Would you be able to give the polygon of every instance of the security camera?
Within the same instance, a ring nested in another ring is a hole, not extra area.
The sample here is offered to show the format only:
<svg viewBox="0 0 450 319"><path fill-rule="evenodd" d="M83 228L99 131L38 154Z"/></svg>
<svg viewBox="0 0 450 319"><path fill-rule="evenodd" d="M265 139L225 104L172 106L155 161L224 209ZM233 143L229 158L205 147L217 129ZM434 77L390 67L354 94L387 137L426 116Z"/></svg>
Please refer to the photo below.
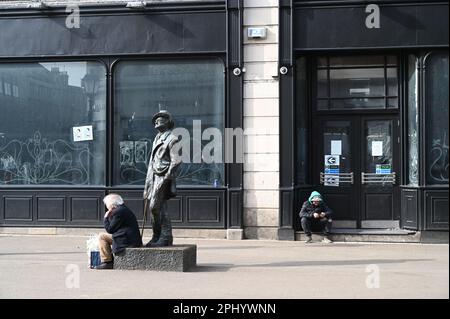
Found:
<svg viewBox="0 0 450 319"><path fill-rule="evenodd" d="M233 74L236 76L242 75L241 74L242 72L240 68L236 68L233 70Z"/></svg>
<svg viewBox="0 0 450 319"><path fill-rule="evenodd" d="M288 72L288 68L284 66L280 68L280 72L282 75L286 75Z"/></svg>

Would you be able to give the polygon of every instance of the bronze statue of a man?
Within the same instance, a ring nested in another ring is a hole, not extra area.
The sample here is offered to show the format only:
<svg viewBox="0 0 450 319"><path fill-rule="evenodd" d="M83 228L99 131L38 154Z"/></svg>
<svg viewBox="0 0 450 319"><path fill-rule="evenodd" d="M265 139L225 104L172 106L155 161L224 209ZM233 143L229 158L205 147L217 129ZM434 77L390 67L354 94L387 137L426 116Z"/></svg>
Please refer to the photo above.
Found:
<svg viewBox="0 0 450 319"><path fill-rule="evenodd" d="M174 147L178 140L171 130L174 126L174 122L170 113L166 111L161 111L153 115L152 121L153 125L158 131L154 141L148 167L144 190L144 198L152 215L153 233L152 239L145 245L148 247L154 247L171 246L173 243L172 228L170 218L167 211L167 200L176 195L176 172L178 167L181 163L180 157Z"/></svg>

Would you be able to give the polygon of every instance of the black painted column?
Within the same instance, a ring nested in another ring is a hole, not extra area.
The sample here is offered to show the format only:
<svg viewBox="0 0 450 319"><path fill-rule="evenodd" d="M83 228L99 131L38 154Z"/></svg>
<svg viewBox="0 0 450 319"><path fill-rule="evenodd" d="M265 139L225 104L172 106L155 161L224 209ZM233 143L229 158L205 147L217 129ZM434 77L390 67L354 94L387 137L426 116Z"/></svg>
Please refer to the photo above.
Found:
<svg viewBox="0 0 450 319"><path fill-rule="evenodd" d="M295 81L294 74L292 40L293 42L292 25L292 0L280 0L279 9L279 66L280 70L279 87L280 123L280 204L279 227L278 236L280 240L294 240L293 216L295 173L294 166L295 160L294 156L295 152L295 140L294 136L295 132L294 111L295 104L294 99L294 85Z"/></svg>
<svg viewBox="0 0 450 319"><path fill-rule="evenodd" d="M243 128L243 77L242 73L243 53L243 0L228 0L227 3L227 98L227 127L235 129L238 128ZM227 206L227 228L230 230L240 230L230 236L233 232L229 232L229 238L240 239L236 237L243 236L243 163L237 163L235 159L232 163L227 164L228 189ZM236 155L236 145L241 145L235 142L233 148ZM233 141L225 141L228 143L233 143Z"/></svg>

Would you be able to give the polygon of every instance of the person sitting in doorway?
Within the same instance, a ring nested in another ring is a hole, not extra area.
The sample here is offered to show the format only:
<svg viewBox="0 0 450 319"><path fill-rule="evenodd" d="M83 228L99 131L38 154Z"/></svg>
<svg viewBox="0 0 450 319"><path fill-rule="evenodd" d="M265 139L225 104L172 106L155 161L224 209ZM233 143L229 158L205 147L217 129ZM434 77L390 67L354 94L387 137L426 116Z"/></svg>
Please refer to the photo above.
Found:
<svg viewBox="0 0 450 319"><path fill-rule="evenodd" d="M332 243L332 241L329 237L331 231L332 223L332 211L325 203L320 193L313 191L310 196L308 200L304 202L300 212L301 224L306 236L305 244L312 242L312 236L311 229L315 227L320 229L323 233L324 237L322 242L328 243Z"/></svg>
<svg viewBox="0 0 450 319"><path fill-rule="evenodd" d="M113 253L116 254L128 247L142 247L142 241L137 220L133 212L129 208L125 206L124 202L121 196L117 194L108 194L103 200L107 210L104 216L104 226L107 233L103 233L99 234L99 246L100 250L101 264L95 267L95 269L113 269Z"/></svg>

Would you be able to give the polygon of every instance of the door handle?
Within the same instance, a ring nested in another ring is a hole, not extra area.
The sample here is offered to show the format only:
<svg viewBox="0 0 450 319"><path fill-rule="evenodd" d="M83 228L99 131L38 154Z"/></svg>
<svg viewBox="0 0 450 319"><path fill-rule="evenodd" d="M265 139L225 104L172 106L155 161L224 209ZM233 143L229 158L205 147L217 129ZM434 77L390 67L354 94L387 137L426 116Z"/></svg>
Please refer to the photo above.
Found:
<svg viewBox="0 0 450 319"><path fill-rule="evenodd" d="M387 174L383 174L369 173L362 172L361 175L361 183L364 184L379 184L383 185L387 184L394 185L396 184L396 174L395 172Z"/></svg>
<svg viewBox="0 0 450 319"><path fill-rule="evenodd" d="M320 172L320 182L322 185L326 183L324 182L329 179L333 179L337 181L340 184L349 184L353 185L354 183L354 174L353 172L347 173L328 173Z"/></svg>

